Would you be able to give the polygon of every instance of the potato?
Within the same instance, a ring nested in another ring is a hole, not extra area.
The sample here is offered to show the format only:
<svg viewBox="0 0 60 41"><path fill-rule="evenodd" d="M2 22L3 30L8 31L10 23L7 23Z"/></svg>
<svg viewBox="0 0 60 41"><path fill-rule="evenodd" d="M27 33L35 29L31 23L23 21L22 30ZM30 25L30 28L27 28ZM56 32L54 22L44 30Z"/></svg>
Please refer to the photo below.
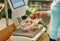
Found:
<svg viewBox="0 0 60 41"><path fill-rule="evenodd" d="M30 18L29 22L32 23L32 20Z"/></svg>

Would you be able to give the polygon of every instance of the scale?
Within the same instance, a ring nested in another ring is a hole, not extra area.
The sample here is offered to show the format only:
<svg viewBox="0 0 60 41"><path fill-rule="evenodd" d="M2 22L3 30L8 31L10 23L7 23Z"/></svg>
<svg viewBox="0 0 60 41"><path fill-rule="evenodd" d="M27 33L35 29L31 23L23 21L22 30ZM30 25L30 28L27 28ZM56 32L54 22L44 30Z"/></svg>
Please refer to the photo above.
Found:
<svg viewBox="0 0 60 41"><path fill-rule="evenodd" d="M8 0L10 6L12 10L12 19L17 29L18 30L14 32L10 39L12 40L10 41L37 41L40 36L46 31L46 28L41 25L40 25L37 27L40 28L35 31L34 31L30 32L32 31L28 32L23 32L21 29L21 22L23 24L24 21L26 21L21 18L25 15L27 4L28 4L28 0ZM36 23L40 20L36 20L33 24L32 22L32 25L28 25L30 26L34 25L36 21ZM26 20L29 19L28 17Z"/></svg>

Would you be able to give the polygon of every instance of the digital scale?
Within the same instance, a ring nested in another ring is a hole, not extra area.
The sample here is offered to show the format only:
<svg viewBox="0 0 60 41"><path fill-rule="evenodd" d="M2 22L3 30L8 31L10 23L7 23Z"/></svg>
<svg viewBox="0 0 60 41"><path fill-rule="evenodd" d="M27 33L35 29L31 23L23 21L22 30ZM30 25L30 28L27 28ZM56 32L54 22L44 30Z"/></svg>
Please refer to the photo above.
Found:
<svg viewBox="0 0 60 41"><path fill-rule="evenodd" d="M12 19L17 29L18 30L14 32L10 39L12 40L10 41L37 41L40 36L46 31L46 28L41 25L39 25L37 30L36 31L24 32L21 30L21 23L24 24L21 22L26 21L22 19L22 16L24 16L26 11L27 3L28 5L28 0L8 0L10 6L12 10ZM35 21L33 24L35 24L35 22L37 23L39 20ZM33 25L28 25L31 26ZM27 19L28 19L28 18L27 17Z"/></svg>

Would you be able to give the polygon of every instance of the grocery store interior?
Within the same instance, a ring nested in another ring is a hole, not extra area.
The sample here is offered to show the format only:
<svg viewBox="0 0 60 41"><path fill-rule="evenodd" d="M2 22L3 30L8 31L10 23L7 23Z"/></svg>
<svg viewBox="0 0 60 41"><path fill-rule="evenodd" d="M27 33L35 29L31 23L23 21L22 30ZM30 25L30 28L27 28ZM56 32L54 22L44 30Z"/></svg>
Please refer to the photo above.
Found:
<svg viewBox="0 0 60 41"><path fill-rule="evenodd" d="M49 26L49 22L50 22L50 17L47 16L44 16L41 18L34 20L33 19L30 19L29 15L32 13L37 12L37 11L47 11L50 10L50 6L52 2L52 0L0 0L0 34L2 34L0 35L0 41L49 41L49 37L47 31ZM31 29L29 28L30 30L27 29L24 29L24 26L25 28L32 27L33 29ZM34 28L34 27L36 27ZM16 28L18 28L16 29ZM20 4L20 5L19 5ZM19 14L18 13L19 13ZM31 31L30 31L31 30Z"/></svg>

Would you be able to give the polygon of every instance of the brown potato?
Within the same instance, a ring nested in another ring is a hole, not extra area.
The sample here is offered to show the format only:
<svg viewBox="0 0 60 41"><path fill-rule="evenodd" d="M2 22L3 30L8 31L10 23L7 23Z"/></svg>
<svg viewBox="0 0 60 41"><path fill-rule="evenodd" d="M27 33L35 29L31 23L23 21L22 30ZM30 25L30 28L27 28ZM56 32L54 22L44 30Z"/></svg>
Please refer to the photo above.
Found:
<svg viewBox="0 0 60 41"><path fill-rule="evenodd" d="M33 22L30 18L29 22L32 23Z"/></svg>

